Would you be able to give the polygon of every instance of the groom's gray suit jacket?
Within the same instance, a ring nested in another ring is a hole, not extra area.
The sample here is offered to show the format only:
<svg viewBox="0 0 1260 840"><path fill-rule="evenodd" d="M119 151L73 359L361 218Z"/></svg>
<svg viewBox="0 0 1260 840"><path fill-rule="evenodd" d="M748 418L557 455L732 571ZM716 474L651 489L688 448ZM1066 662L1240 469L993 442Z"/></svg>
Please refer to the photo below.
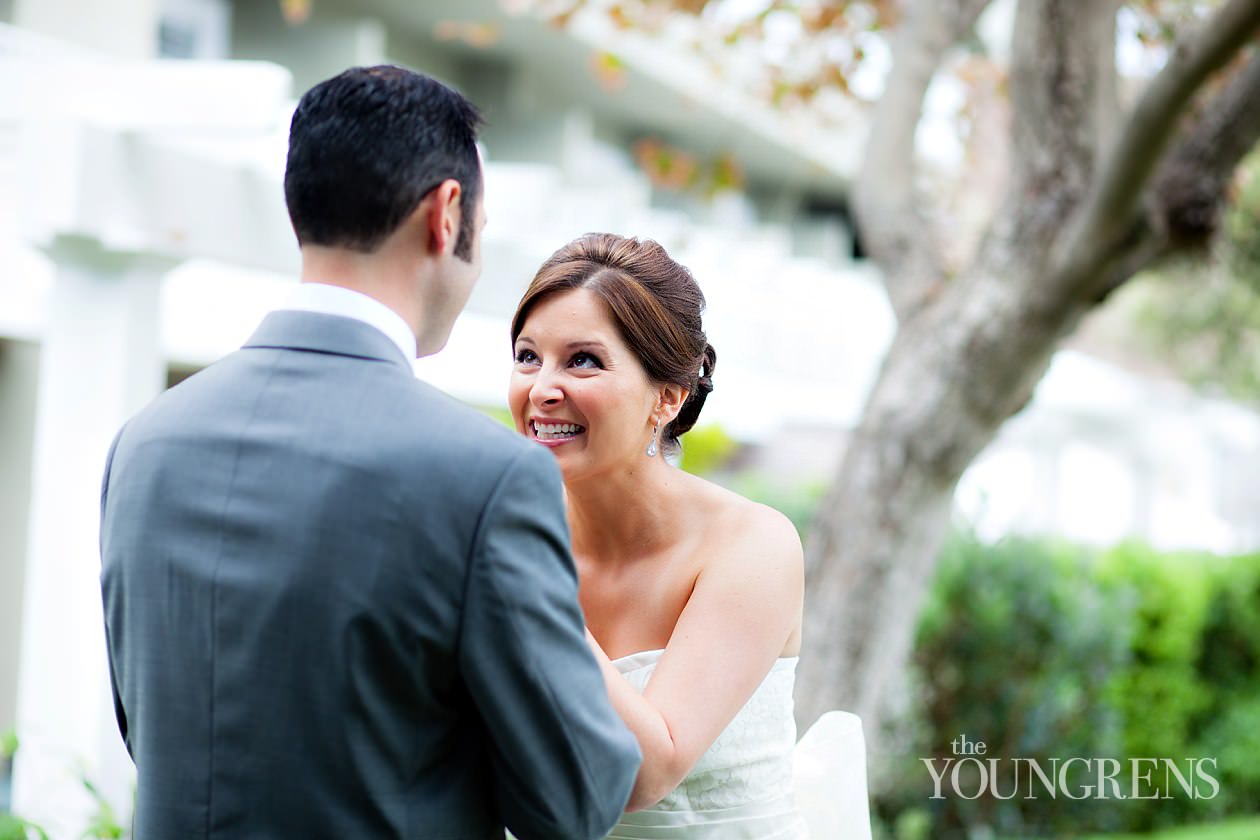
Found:
<svg viewBox="0 0 1260 840"><path fill-rule="evenodd" d="M627 802L639 760L638 747L610 707L600 673L586 646L557 468L550 454L414 378L409 363L383 333L350 318L283 310L269 315L246 346L162 395L124 428L112 448L102 491L102 580L110 662L119 726L138 769L137 840L369 838L502 838L504 823L521 838L602 837Z"/></svg>

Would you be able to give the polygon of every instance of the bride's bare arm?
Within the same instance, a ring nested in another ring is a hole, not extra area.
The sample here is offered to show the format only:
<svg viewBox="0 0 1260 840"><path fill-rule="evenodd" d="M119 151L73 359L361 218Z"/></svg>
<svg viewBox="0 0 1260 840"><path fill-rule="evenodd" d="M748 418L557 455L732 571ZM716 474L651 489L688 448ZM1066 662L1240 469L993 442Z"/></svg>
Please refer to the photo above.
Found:
<svg viewBox="0 0 1260 840"><path fill-rule="evenodd" d="M600 666L614 709L636 737L644 758L626 806L626 811L637 811L655 804L677 785L686 771L671 785L667 781L675 775L668 768L677 751L673 736L663 715L640 695L621 675L587 628L587 639Z"/></svg>
<svg viewBox="0 0 1260 840"><path fill-rule="evenodd" d="M716 552L713 560L703 569L645 692L641 695L623 678L588 630L586 635L603 673L614 708L637 737L644 759L626 809L632 811L651 806L675 788L751 697L799 625L803 598L803 557L799 538L790 520L769 508L757 507L757 514Z"/></svg>

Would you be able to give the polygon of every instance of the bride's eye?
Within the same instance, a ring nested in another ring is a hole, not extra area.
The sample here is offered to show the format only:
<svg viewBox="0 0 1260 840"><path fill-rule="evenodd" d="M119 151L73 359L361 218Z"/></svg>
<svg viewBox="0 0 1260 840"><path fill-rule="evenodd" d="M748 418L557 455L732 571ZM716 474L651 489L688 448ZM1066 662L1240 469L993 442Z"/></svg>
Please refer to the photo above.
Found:
<svg viewBox="0 0 1260 840"><path fill-rule="evenodd" d="M521 348L515 355L515 361L519 364L534 364L537 360L537 356L533 351L526 348Z"/></svg>
<svg viewBox="0 0 1260 840"><path fill-rule="evenodd" d="M573 356L571 364L577 367L592 368L602 368L603 366L599 359L587 352L581 352Z"/></svg>

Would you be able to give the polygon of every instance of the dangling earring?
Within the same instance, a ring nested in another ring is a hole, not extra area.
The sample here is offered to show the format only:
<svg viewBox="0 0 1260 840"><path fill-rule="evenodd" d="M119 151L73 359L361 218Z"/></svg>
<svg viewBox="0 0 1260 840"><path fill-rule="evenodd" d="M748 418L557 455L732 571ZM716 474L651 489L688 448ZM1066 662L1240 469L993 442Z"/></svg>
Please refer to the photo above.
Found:
<svg viewBox="0 0 1260 840"><path fill-rule="evenodd" d="M652 457L656 456L658 451L657 444L657 435L659 430L660 424L659 420L657 420L654 426L652 437L646 451L647 457Z"/></svg>

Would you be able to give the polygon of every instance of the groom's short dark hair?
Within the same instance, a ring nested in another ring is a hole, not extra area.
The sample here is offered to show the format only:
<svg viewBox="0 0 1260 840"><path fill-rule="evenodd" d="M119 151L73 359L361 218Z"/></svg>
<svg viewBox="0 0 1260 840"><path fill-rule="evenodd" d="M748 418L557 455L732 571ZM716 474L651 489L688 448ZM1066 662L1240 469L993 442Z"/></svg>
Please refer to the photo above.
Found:
<svg viewBox="0 0 1260 840"><path fill-rule="evenodd" d="M434 188L449 178L461 185L461 227L454 254L470 260L476 209L482 193L481 165L475 142L481 118L475 106L459 93L429 77L400 67L384 65L348 70L311 88L301 99L292 117L284 186L288 211L299 243L343 247L366 253L375 250Z"/></svg>

